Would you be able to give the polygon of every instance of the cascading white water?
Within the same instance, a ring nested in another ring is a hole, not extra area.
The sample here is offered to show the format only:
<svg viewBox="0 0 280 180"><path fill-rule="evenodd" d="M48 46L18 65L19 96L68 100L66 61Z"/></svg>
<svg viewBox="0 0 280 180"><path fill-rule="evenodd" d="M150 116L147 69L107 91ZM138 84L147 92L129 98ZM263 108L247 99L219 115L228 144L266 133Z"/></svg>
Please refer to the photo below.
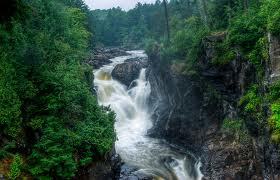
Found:
<svg viewBox="0 0 280 180"><path fill-rule="evenodd" d="M145 74L146 69L142 69L134 87L130 89L120 83L112 78L111 73L114 67L128 59L134 57L141 57L146 56L143 51L128 51L132 55L119 57L112 59L112 63L102 67L94 73L95 76L94 83L97 89L98 102L104 106L110 106L112 110L116 113L117 120L115 124L115 127L117 135L117 140L115 145L116 151L121 157L124 162L135 167L139 168L139 172L141 172L159 179L178 180L200 180L203 176L200 171L201 164L195 160L191 154L178 152L165 142L161 140L149 137L146 135L148 130L152 127L152 122L147 101L151 91L150 84L146 79Z"/></svg>

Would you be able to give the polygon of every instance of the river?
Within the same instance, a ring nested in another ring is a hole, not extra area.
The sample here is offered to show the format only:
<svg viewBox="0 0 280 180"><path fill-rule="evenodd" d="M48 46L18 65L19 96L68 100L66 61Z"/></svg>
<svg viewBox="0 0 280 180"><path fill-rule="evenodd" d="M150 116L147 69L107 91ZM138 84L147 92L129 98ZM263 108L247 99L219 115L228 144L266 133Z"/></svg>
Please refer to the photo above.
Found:
<svg viewBox="0 0 280 180"><path fill-rule="evenodd" d="M127 51L131 55L118 57L111 59L112 63L104 66L94 72L94 84L97 90L97 95L99 104L105 106L110 106L112 110L116 113L116 119L115 128L117 135L117 140L115 144L116 151L124 162L139 169L136 173L143 173L153 177L155 179L178 180L200 180L203 176L200 171L201 163L190 153L181 149L171 146L162 139L157 139L147 136L147 132L153 125L151 117L151 113L147 101L151 91L150 83L146 79L146 69L142 69L137 80L135 80L135 86L129 89L124 85L112 78L111 73L116 65L122 63L126 60L135 57L144 57L147 55L142 51Z"/></svg>

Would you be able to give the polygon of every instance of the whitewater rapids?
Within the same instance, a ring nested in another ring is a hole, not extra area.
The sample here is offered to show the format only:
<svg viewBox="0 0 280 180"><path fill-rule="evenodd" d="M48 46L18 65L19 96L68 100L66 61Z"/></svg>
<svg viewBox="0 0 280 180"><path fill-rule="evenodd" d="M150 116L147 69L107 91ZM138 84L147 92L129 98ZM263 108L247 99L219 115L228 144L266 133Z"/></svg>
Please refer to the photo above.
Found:
<svg viewBox="0 0 280 180"><path fill-rule="evenodd" d="M150 83L146 80L145 69L142 69L137 80L135 80L136 86L130 89L116 80L112 78L111 73L116 65L122 63L127 59L135 57L144 57L147 55L142 51L127 51L131 55L118 57L111 59L112 63L104 66L94 72L94 82L97 92L98 101L100 105L106 106L110 106L112 110L116 113L116 118L115 128L117 135L117 140L115 144L116 151L120 156L123 161L127 164L139 168L138 172L154 177L154 179L179 180L200 180L203 176L200 171L201 163L193 156L187 152L180 152L162 140L153 138L147 136L147 131L153 126L151 116L147 102L151 91Z"/></svg>

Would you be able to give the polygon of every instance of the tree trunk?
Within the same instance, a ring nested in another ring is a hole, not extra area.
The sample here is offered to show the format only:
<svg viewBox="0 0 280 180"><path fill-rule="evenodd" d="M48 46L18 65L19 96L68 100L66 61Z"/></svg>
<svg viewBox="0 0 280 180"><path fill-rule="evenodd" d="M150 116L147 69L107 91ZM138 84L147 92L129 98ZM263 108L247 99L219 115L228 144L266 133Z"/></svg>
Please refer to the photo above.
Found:
<svg viewBox="0 0 280 180"><path fill-rule="evenodd" d="M166 0L163 0L164 7L165 11L166 27L168 42L170 39L170 33L169 24L168 13L167 4Z"/></svg>
<svg viewBox="0 0 280 180"><path fill-rule="evenodd" d="M248 4L249 6L248 0L244 0L243 3L244 1L244 9L247 10L248 8Z"/></svg>
<svg viewBox="0 0 280 180"><path fill-rule="evenodd" d="M208 14L206 2L205 0L201 0L202 4L202 7L203 13L202 13L204 17L205 24L208 28L209 27L208 16Z"/></svg>

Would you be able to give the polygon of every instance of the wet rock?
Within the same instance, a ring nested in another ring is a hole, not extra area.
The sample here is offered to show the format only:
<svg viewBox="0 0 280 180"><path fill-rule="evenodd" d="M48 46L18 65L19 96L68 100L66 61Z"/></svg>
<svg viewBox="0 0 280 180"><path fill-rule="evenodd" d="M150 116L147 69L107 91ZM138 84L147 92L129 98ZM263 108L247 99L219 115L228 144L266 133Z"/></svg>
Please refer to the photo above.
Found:
<svg viewBox="0 0 280 180"><path fill-rule="evenodd" d="M260 161L255 157L254 147L253 143L249 141L242 143L236 140L235 136L228 136L224 134L218 133L210 139L206 141L206 142L203 148L204 150L203 156L201 158L203 165L202 171L206 179L241 179L239 180L248 179L252 179L257 177L259 178L263 177L262 173L262 169Z"/></svg>
<svg viewBox="0 0 280 180"><path fill-rule="evenodd" d="M202 104L203 97L198 82L174 70L171 65L162 63L159 56L149 57L149 64L146 73L146 75L151 85L151 94L149 98L150 110L151 108L154 127L148 131L149 136L167 139L169 141L173 144L177 144L185 147L189 149L198 149L201 145L201 140L203 133L203 126L207 125L200 120L200 108Z"/></svg>
<svg viewBox="0 0 280 180"><path fill-rule="evenodd" d="M90 165L79 170L76 177L75 176L74 180L114 180L119 178L120 170L122 164L120 156L117 154L116 153L114 149L104 158L95 159L93 163Z"/></svg>
<svg viewBox="0 0 280 180"><path fill-rule="evenodd" d="M124 50L120 48L101 48L99 49L93 50L93 51L90 56L88 60L87 59L87 63L94 67L94 69L97 69L103 66L104 65L108 64L112 62L113 61L109 60L115 57L128 55L128 53Z"/></svg>
<svg viewBox="0 0 280 180"><path fill-rule="evenodd" d="M103 54L99 54L97 55L93 55L95 56L91 58L88 62L88 64L89 64L95 68L93 69L97 69L103 66L104 65L108 64L112 62L109 57Z"/></svg>
<svg viewBox="0 0 280 180"><path fill-rule="evenodd" d="M148 65L148 58L146 57L137 57L133 58L130 58L124 61L127 63L135 63L135 62L139 63L142 67L142 68L146 68Z"/></svg>
<svg viewBox="0 0 280 180"><path fill-rule="evenodd" d="M112 72L112 77L128 87L129 87L132 82L138 78L140 73L141 69L147 66L146 59L147 58L130 58L132 59L127 59L124 63L116 65Z"/></svg>
<svg viewBox="0 0 280 180"><path fill-rule="evenodd" d="M138 169L136 167L130 166L126 164L125 164L121 166L121 168L119 180L152 180L153 178L149 176L144 174L137 171Z"/></svg>
<svg viewBox="0 0 280 180"><path fill-rule="evenodd" d="M111 59L112 58L120 56L125 56L130 54L126 52L127 51L123 49L118 47L113 47L111 48L107 48L103 49L104 54L108 55Z"/></svg>

